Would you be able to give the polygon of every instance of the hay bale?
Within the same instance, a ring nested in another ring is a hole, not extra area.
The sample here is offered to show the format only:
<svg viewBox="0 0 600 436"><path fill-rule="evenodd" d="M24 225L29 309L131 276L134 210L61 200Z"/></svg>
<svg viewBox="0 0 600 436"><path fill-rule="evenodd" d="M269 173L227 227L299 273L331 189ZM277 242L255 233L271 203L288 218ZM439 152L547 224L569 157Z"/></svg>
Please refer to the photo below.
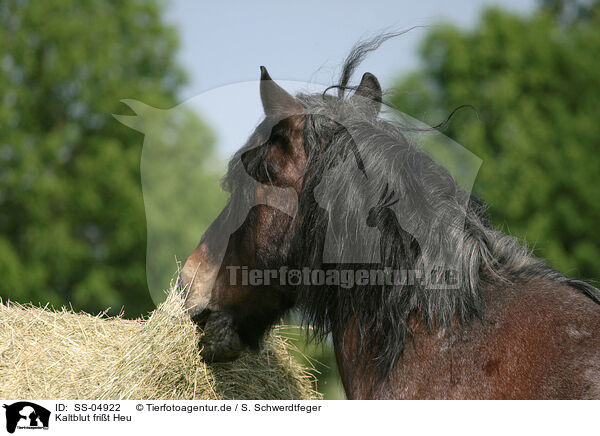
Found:
<svg viewBox="0 0 600 436"><path fill-rule="evenodd" d="M151 399L318 399L311 375L296 362L287 350L290 345L274 330L260 353L246 353L233 363L207 364L198 355L199 333L184 311L182 298L171 292L167 299L147 319L127 320L120 317L110 318L63 310L57 311L31 306L0 302L0 399Z"/></svg>

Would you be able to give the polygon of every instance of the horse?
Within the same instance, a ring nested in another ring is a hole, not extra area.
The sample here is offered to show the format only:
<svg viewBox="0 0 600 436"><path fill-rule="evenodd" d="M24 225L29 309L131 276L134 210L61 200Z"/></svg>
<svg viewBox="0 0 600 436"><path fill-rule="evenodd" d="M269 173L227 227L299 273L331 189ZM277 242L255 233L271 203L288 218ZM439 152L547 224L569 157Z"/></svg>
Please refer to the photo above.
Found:
<svg viewBox="0 0 600 436"><path fill-rule="evenodd" d="M179 287L186 292L185 307L194 322L204 330L200 354L209 361L235 360L243 350L260 348L261 339L279 318L293 308L297 308L316 339L331 336L341 380L348 399L571 399L600 398L600 291L590 284L562 275L515 238L492 227L484 202L461 187L443 166L406 139L406 127L380 117L384 94L375 75L366 72L357 87L348 86L350 78L367 53L377 48L388 36L381 36L355 45L344 63L336 95L327 92L289 94L261 67L260 94L265 117L244 146L232 158L222 185L231 194L227 205L203 235L197 248L187 259L179 274ZM333 220L349 233L334 245L334 250L362 255L355 261L332 262L323 259ZM286 275L289 280L236 280L233 273L261 271ZM429 275L439 263L453 277L442 286L430 286ZM388 269L421 272L409 280L388 280L380 271ZM349 286L334 279L350 272L355 279ZM232 234L222 234L232 220L238 222ZM370 244L372 231L378 235L380 244ZM319 193L325 188L331 188L325 202ZM240 221L236 211L250 212ZM280 207L283 192L289 207ZM322 274L327 280L306 281ZM260 183L246 184L247 176Z"/></svg>

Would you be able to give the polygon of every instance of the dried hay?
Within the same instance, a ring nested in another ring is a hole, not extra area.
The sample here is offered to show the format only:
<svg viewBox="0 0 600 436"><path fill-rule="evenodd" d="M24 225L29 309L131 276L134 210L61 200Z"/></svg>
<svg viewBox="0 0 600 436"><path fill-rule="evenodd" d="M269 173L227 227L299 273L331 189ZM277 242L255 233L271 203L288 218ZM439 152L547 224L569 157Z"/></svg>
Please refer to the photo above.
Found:
<svg viewBox="0 0 600 436"><path fill-rule="evenodd" d="M267 339L261 352L244 354L235 362L209 365L200 358L197 346L200 334L184 311L182 298L172 291L166 300L147 319L127 320L120 317L110 318L65 310L55 311L39 307L0 302L0 399L163 399L319 399L312 377L287 351L291 345L280 336L277 327Z"/></svg>

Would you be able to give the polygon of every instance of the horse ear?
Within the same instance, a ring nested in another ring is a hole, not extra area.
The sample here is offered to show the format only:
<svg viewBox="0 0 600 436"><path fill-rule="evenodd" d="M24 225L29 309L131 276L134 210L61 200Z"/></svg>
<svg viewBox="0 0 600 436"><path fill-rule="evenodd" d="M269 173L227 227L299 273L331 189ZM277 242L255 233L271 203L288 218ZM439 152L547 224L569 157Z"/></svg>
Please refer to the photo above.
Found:
<svg viewBox="0 0 600 436"><path fill-rule="evenodd" d="M295 115L303 113L303 108L297 100L278 85L272 80L264 66L259 67L261 71L260 94L262 103L264 110L266 116L274 116Z"/></svg>
<svg viewBox="0 0 600 436"><path fill-rule="evenodd" d="M363 76L359 85L356 90L354 95L359 95L362 99L366 99L368 103L372 106L376 113L380 113L379 112L381 108L382 94L382 90L378 80L372 73L366 72Z"/></svg>

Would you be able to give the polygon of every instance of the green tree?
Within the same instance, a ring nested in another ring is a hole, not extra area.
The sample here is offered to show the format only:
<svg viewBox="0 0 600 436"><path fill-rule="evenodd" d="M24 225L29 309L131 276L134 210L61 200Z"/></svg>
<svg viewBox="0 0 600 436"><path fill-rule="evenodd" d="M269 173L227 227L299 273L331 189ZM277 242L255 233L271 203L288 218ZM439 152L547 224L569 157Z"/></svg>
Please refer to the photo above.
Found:
<svg viewBox="0 0 600 436"><path fill-rule="evenodd" d="M0 296L20 301L49 302L58 306L72 301L74 308L95 311L111 306L116 312L124 305L129 316L153 309L146 282L146 226L140 178L140 160L143 136L116 121L110 114L131 112L118 101L124 98L135 98L155 107L166 108L174 105L184 77L174 60L178 44L175 31L162 20L162 4L158 1L119 1L83 2L72 0L44 2L6 0L0 3L0 176ZM212 135L202 134L200 145L208 155L212 148ZM197 127L198 120L189 120Z"/></svg>
<svg viewBox="0 0 600 436"><path fill-rule="evenodd" d="M399 81L394 104L401 110L432 125L440 121L454 108L462 104L471 104L477 108L480 118L470 111L459 112L451 121L445 133L484 159L474 190L489 204L494 223L506 231L529 241L539 255L547 258L553 266L570 275L586 278L600 277L600 160L600 55L600 15L597 1L565 17L565 7L579 2L547 1L531 16L522 16L496 9L487 10L473 30L462 30L450 25L440 26L429 33L421 49L423 68Z"/></svg>

